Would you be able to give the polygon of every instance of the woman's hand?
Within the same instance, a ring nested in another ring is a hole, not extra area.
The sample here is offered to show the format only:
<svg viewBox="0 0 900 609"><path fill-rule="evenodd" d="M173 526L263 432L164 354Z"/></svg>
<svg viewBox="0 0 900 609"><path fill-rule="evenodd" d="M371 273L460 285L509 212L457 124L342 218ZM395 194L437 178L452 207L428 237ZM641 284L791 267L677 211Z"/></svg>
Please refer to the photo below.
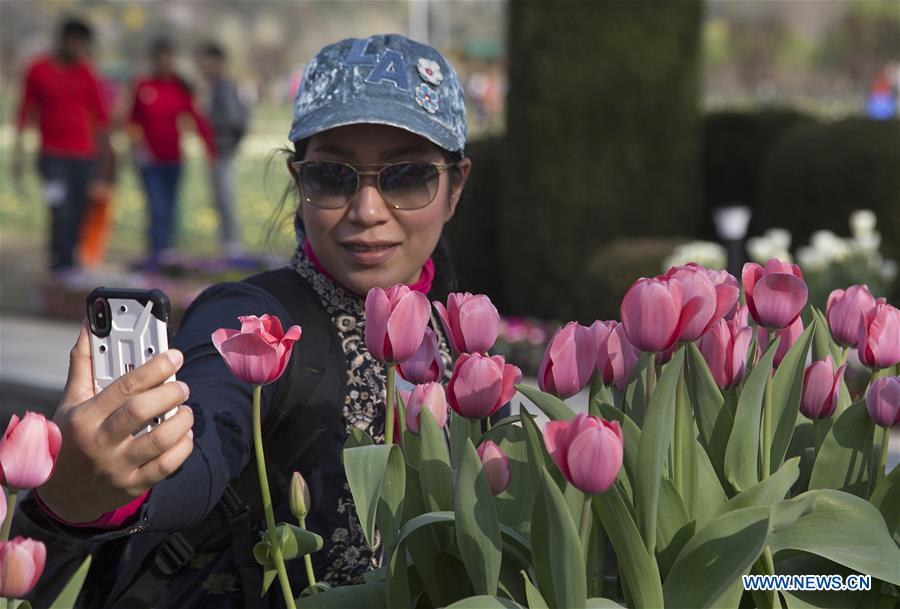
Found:
<svg viewBox="0 0 900 609"><path fill-rule="evenodd" d="M127 504L176 471L193 450L193 417L191 408L181 405L176 414L149 432L138 437L131 436L148 421L184 403L190 392L183 381L165 383L181 366L184 358L179 351L170 349L119 378L98 394L94 394L91 359L87 325L83 325L80 335L70 354L70 368L62 401L53 419L60 429L63 440L53 475L38 491L42 500L56 515L70 522L88 522L107 512Z"/></svg>

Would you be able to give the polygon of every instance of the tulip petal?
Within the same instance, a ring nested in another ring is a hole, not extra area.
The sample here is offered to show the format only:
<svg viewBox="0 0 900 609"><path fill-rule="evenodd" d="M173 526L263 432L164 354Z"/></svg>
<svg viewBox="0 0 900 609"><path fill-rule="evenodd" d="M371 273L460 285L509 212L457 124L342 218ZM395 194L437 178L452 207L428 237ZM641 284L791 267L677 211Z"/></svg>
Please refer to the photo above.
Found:
<svg viewBox="0 0 900 609"><path fill-rule="evenodd" d="M515 385L521 382L522 378L522 372L517 366L510 364L504 364L502 376L502 385L499 399L496 406L490 414L492 414L510 401L517 391Z"/></svg>
<svg viewBox="0 0 900 609"><path fill-rule="evenodd" d="M427 298L421 292L411 291L399 300L399 302L391 313L387 323L387 331L391 346L393 361L401 362L409 358L414 354L421 343L429 317L430 308Z"/></svg>
<svg viewBox="0 0 900 609"><path fill-rule="evenodd" d="M742 280L745 297L745 301L750 314L757 321L756 309L754 303L753 296L755 285L764 274L763 268L758 263L749 262L744 264L742 271Z"/></svg>
<svg viewBox="0 0 900 609"><path fill-rule="evenodd" d="M760 324L770 328L784 328L796 320L806 303L808 295L808 290L805 282L794 275L782 273L777 273L764 276L756 285L754 289L754 303L758 316L757 320Z"/></svg>
<svg viewBox="0 0 900 609"><path fill-rule="evenodd" d="M384 290L380 288L373 288L368 292L365 304L365 324L364 333L366 346L372 355L380 361L387 361L389 355L386 351L388 320L391 314L391 306L388 298Z"/></svg>
<svg viewBox="0 0 900 609"><path fill-rule="evenodd" d="M547 423L544 428L543 439L548 453L566 478L569 479L570 475L565 455L565 451L567 446L566 442L568 435L569 422L561 420L554 420Z"/></svg>
<svg viewBox="0 0 900 609"><path fill-rule="evenodd" d="M449 343L452 350L457 353L461 353L462 351L461 347L454 336L452 326L451 326L447 311L443 304L438 301L433 301L433 305L437 313L443 327L446 338Z"/></svg>
<svg viewBox="0 0 900 609"><path fill-rule="evenodd" d="M451 383L448 398L456 411L464 417L479 419L489 415L496 410L498 402L502 392L502 370L488 358L478 355L472 355L461 363L459 359Z"/></svg>
<svg viewBox="0 0 900 609"><path fill-rule="evenodd" d="M621 468L623 456L623 448L621 442L612 431L599 427L593 427L585 430L573 440L566 454L566 458L570 474L570 482L583 492L590 494L598 494L606 491L612 486Z"/></svg>
<svg viewBox="0 0 900 609"><path fill-rule="evenodd" d="M279 360L276 347L267 343L263 338L256 334L239 334L229 339L222 344L221 354L232 374L240 380L250 383L259 385L266 384L272 370L276 368Z"/></svg>
<svg viewBox="0 0 900 609"><path fill-rule="evenodd" d="M680 290L678 304L674 302L673 294L662 281L641 278L626 293L621 305L622 324L631 343L641 351L658 352L667 348L675 341L674 332L678 323L680 308ZM671 280L669 284L677 284L676 280Z"/></svg>
<svg viewBox="0 0 900 609"><path fill-rule="evenodd" d="M212 343L220 354L222 353L222 345L229 339L242 333L238 330L224 328L220 328L213 332L211 336Z"/></svg>
<svg viewBox="0 0 900 609"><path fill-rule="evenodd" d="M493 345L497 338L499 327L499 315L496 309L487 296L478 294L469 299L459 310L459 329L465 343L466 350L472 352L487 352Z"/></svg>

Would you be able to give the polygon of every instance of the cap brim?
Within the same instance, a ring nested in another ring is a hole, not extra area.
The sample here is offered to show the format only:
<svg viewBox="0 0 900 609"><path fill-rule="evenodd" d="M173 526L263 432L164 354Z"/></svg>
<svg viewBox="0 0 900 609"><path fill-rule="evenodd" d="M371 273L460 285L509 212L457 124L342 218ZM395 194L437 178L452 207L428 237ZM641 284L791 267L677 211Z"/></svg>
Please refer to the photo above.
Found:
<svg viewBox="0 0 900 609"><path fill-rule="evenodd" d="M409 105L386 99L380 99L377 105L356 103L343 105L336 108L332 105L318 109L305 115L301 123L293 125L289 138L293 143L334 128L357 124L375 124L391 126L411 132L432 142L441 148L453 152L463 150L454 133L439 122L423 108L419 108L421 115L411 111ZM405 120L401 123L396 116L404 116Z"/></svg>

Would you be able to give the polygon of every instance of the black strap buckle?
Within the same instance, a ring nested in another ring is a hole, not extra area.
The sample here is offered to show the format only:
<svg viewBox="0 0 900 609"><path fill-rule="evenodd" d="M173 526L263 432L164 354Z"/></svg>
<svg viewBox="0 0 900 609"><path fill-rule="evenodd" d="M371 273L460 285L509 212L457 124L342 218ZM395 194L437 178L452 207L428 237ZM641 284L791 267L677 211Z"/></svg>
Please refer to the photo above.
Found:
<svg viewBox="0 0 900 609"><path fill-rule="evenodd" d="M224 492L218 504L224 516L229 528L236 529L245 527L249 525L250 508L243 501L231 484L227 484L225 488Z"/></svg>
<svg viewBox="0 0 900 609"><path fill-rule="evenodd" d="M166 539L156 551L153 563L156 569L165 576L170 576L178 572L192 560L196 553L195 548L179 533L174 533Z"/></svg>

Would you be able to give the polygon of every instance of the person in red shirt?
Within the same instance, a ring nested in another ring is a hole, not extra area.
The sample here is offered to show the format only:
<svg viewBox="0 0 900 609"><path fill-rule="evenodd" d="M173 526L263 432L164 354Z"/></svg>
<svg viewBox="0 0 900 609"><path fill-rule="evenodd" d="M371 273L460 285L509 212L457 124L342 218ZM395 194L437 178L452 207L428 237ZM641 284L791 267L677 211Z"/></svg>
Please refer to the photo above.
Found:
<svg viewBox="0 0 900 609"><path fill-rule="evenodd" d="M39 165L44 197L52 215L49 248L49 267L55 271L64 271L75 266L74 252L87 200L87 191L98 156L110 154L108 139L108 116L101 98L98 81L89 62L93 39L91 28L82 21L71 19L62 23L54 53L36 58L28 69L17 117L12 166L14 180L20 180L23 172L23 157L22 134L28 125L36 123L41 135Z"/></svg>
<svg viewBox="0 0 900 609"><path fill-rule="evenodd" d="M146 196L149 219L149 255L143 266L147 270L157 270L161 255L171 246L178 187L182 171L180 140L181 118L186 115L192 118L205 144L210 158L215 158L216 152L211 126L196 110L191 89L175 70L173 44L164 38L152 42L150 50L151 75L136 82L133 95L134 99L129 119L129 133L131 134L134 158L142 178Z"/></svg>

